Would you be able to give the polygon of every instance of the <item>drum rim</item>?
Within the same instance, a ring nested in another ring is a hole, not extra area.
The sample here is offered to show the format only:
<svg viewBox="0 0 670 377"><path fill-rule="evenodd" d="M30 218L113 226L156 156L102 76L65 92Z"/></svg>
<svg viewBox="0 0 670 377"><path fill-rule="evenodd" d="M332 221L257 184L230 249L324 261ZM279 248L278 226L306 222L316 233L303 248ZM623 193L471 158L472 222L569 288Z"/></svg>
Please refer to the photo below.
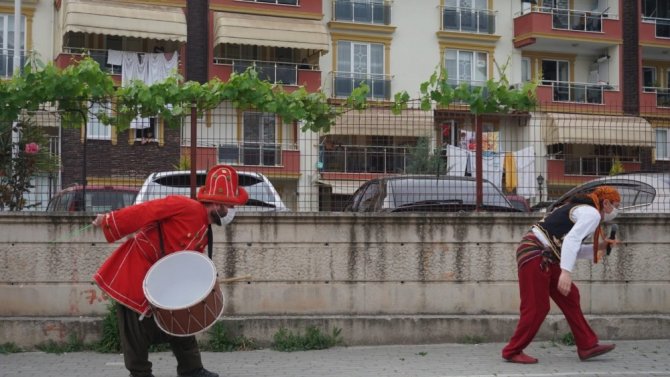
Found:
<svg viewBox="0 0 670 377"><path fill-rule="evenodd" d="M192 253L197 255L208 262L214 272L214 277L209 287L203 295L193 302L196 303L201 302L209 296L211 292L218 283L216 267L211 259L207 257L201 252L190 250L183 250L170 253L166 255L154 263L147 272L143 280L143 291L146 299L152 307L164 310L180 310L192 307L194 304L178 307L166 307L156 303L155 302L147 290L147 279L151 272L158 265L169 257L177 254Z"/></svg>

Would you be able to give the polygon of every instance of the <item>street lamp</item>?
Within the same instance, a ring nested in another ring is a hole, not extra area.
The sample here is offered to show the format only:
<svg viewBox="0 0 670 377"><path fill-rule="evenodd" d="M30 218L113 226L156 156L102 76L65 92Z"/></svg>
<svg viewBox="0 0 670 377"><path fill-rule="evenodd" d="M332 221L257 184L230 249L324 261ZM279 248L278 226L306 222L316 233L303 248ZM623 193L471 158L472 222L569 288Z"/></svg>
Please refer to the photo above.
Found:
<svg viewBox="0 0 670 377"><path fill-rule="evenodd" d="M538 175L536 179L538 184L539 194L539 202L542 202L542 197L543 185L545 181L545 179L541 174L539 175Z"/></svg>

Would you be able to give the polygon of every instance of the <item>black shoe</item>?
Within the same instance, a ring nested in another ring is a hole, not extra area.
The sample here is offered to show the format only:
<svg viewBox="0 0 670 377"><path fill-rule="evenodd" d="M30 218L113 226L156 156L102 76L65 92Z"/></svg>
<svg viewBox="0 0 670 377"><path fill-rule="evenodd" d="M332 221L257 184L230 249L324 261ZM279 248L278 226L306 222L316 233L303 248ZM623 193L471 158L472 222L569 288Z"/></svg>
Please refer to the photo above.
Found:
<svg viewBox="0 0 670 377"><path fill-rule="evenodd" d="M216 373L211 372L203 368L200 368L190 373L184 374L179 374L179 377L218 377L220 376Z"/></svg>
<svg viewBox="0 0 670 377"><path fill-rule="evenodd" d="M129 377L156 377L152 374L147 375L149 376L140 376L130 373Z"/></svg>

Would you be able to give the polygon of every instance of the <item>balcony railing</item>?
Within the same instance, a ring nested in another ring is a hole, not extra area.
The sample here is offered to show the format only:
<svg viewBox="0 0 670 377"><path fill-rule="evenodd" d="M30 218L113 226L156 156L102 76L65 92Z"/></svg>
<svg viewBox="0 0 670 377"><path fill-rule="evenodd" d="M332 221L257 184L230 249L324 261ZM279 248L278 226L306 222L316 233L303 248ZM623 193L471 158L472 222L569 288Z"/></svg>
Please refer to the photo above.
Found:
<svg viewBox="0 0 670 377"><path fill-rule="evenodd" d="M253 166L278 166L282 165L282 151L284 147L283 144L263 142L245 142L236 143L228 143L219 145L218 150L218 163L226 163Z"/></svg>
<svg viewBox="0 0 670 377"><path fill-rule="evenodd" d="M108 50L102 49L93 49L74 47L64 47L63 52L67 54L86 55L91 57L95 61L99 64L100 68L105 72L118 75L122 73L122 65L113 65L107 64L108 58Z"/></svg>
<svg viewBox="0 0 670 377"><path fill-rule="evenodd" d="M655 28L656 34L654 35L658 38L670 38L670 19L666 18L647 17L643 16L641 21L647 23L655 24Z"/></svg>
<svg viewBox="0 0 670 377"><path fill-rule="evenodd" d="M405 173L408 164L411 158L411 148L406 147L384 146L339 145L333 150L326 150L322 148L320 152L320 162L321 170L327 172L370 173Z"/></svg>
<svg viewBox="0 0 670 377"><path fill-rule="evenodd" d="M453 31L469 33L486 34L495 34L495 12L490 10L483 9L456 7L442 7L442 31Z"/></svg>
<svg viewBox="0 0 670 377"><path fill-rule="evenodd" d="M389 3L383 2L366 2L346 0L335 0L333 3L333 20L338 21L383 25L389 25L391 22L391 7Z"/></svg>
<svg viewBox="0 0 670 377"><path fill-rule="evenodd" d="M614 89L610 85L569 82L551 81L543 81L541 85L547 85L552 87L553 101L558 102L568 102L594 104L604 104L604 91Z"/></svg>
<svg viewBox="0 0 670 377"><path fill-rule="evenodd" d="M272 83L288 85L297 85L298 81L298 69L306 69L311 70L318 69L318 67L305 63L291 63L271 61L250 60L221 58L214 58L214 64L231 65L234 73L242 73L252 66L258 74L260 79L265 80Z"/></svg>
<svg viewBox="0 0 670 377"><path fill-rule="evenodd" d="M0 49L0 77L6 78L7 77L11 77L14 73L14 53L9 50L4 50ZM20 60L20 67L23 67L25 64L25 55L21 51Z"/></svg>
<svg viewBox="0 0 670 377"><path fill-rule="evenodd" d="M670 88L650 87L644 87L644 92L655 93L656 95L656 106L659 107L670 108Z"/></svg>
<svg viewBox="0 0 670 377"><path fill-rule="evenodd" d="M391 93L391 75L377 74L364 74L348 72L332 72L333 94L336 97L348 97L354 89L364 83L369 87L368 98L381 100L386 99L390 99Z"/></svg>
<svg viewBox="0 0 670 377"><path fill-rule="evenodd" d="M562 9L546 7L540 7L536 10L541 13L548 13L552 15L552 25L554 29L575 31L594 32L602 32L603 19L609 18L610 14L603 12L596 12L580 10Z"/></svg>

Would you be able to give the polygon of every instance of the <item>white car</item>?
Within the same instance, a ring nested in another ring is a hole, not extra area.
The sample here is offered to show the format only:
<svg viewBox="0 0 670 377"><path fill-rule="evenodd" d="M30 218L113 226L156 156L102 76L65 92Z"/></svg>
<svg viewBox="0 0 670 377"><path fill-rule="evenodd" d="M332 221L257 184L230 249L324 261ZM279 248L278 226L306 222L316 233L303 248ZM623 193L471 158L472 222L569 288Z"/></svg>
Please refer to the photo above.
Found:
<svg viewBox="0 0 670 377"><path fill-rule="evenodd" d="M547 208L547 212L551 212L555 208L564 204L568 201L570 197L576 194L580 194L589 193L599 186L607 185L616 188L621 195L621 208L624 213L670 213L670 172L644 173L637 173L633 172L595 179L582 184L568 191Z"/></svg>
<svg viewBox="0 0 670 377"><path fill-rule="evenodd" d="M245 205L236 207L238 211L249 212L259 212L276 211L280 212L289 211L271 182L262 174L254 172L250 172L238 171L239 182L239 186L243 187L249 194L249 200ZM136 198L134 203L137 204L151 200L165 197L169 195L180 195L190 197L190 183L191 171L166 171L151 173L147 178L143 184ZM196 188L204 186L207 172L203 170L198 170L196 178Z"/></svg>

